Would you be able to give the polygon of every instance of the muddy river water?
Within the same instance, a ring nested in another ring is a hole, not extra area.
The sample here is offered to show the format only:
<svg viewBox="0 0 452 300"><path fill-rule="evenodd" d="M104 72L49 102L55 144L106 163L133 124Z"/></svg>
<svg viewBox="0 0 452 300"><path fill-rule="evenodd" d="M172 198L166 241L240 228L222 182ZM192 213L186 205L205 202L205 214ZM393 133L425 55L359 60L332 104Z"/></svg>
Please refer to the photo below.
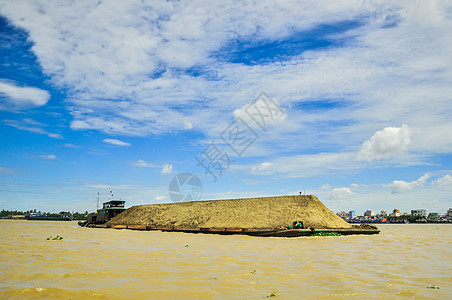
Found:
<svg viewBox="0 0 452 300"><path fill-rule="evenodd" d="M426 224L380 225L381 234L373 236L357 236L280 238L254 237L236 235L230 236L152 231L145 232L125 230L80 228L76 222L31 221L21 220L0 220L0 299L262 299L273 294L275 299L378 299L396 297L422 299L452 299L452 225L444 224L438 225ZM46 240L57 235L64 238L60 240Z"/></svg>

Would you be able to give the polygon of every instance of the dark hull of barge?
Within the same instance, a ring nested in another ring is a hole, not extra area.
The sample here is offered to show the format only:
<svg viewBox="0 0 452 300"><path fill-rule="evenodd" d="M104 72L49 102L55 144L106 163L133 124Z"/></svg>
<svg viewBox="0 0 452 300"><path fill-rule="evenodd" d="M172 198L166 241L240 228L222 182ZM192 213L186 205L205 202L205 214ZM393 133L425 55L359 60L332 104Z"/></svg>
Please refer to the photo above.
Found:
<svg viewBox="0 0 452 300"><path fill-rule="evenodd" d="M335 229L317 229L313 228L303 229L266 229L258 228L260 229L238 228L189 228L167 227L159 227L136 225L117 225L95 224L91 224L86 227L96 228L115 229L123 229L147 231L177 232L190 233L214 234L229 235L237 234L242 235L266 237L290 237L313 236L317 234L332 234L336 233L342 235L371 235L378 234L381 232L378 228L371 226L357 226L353 228Z"/></svg>

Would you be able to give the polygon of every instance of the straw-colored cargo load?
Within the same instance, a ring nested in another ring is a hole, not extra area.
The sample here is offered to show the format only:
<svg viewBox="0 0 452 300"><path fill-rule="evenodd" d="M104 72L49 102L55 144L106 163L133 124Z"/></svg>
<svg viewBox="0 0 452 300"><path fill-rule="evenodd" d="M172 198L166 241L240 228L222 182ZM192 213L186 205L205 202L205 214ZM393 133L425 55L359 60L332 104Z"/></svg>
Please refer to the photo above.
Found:
<svg viewBox="0 0 452 300"><path fill-rule="evenodd" d="M128 209L107 223L108 226L125 225L135 225L159 227L204 228L267 228L282 229L296 221L302 221L305 227L333 229L340 228L351 228L352 226L343 220L326 207L318 198L312 195L298 195L294 196L286 196L251 198L228 200L200 201L165 204L158 204L135 206Z"/></svg>

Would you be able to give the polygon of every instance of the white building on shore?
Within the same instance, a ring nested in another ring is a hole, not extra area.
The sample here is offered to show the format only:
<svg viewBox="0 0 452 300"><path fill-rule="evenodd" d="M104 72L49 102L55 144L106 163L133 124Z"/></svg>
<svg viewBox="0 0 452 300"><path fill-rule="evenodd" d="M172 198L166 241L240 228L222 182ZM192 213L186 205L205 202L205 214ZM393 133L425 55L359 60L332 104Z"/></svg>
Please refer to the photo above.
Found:
<svg viewBox="0 0 452 300"><path fill-rule="evenodd" d="M449 208L446 214L446 217L452 217L452 208Z"/></svg>
<svg viewBox="0 0 452 300"><path fill-rule="evenodd" d="M417 216L425 218L427 218L429 214L427 210L425 209L414 209L416 210L411 210L411 215L413 216Z"/></svg>
<svg viewBox="0 0 452 300"><path fill-rule="evenodd" d="M374 217L376 215L375 212L376 211L368 210L364 213L364 216L369 217Z"/></svg>

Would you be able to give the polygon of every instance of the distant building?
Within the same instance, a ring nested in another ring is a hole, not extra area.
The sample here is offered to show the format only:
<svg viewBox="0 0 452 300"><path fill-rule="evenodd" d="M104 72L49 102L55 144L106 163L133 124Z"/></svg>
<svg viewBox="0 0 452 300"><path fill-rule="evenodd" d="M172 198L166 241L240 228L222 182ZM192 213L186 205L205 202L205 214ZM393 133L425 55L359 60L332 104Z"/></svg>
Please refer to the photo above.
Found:
<svg viewBox="0 0 452 300"><path fill-rule="evenodd" d="M446 214L446 217L452 217L452 208L449 208Z"/></svg>
<svg viewBox="0 0 452 300"><path fill-rule="evenodd" d="M392 213L389 215L393 217L397 217L401 216L401 214L399 210L398 209L394 209Z"/></svg>
<svg viewBox="0 0 452 300"><path fill-rule="evenodd" d="M440 217L439 213L435 212L431 213L428 214L428 219L435 220L433 219L438 219Z"/></svg>
<svg viewBox="0 0 452 300"><path fill-rule="evenodd" d="M349 217L349 213L344 211L343 211L336 213L338 216L344 219L348 218Z"/></svg>
<svg viewBox="0 0 452 300"><path fill-rule="evenodd" d="M364 216L370 217L374 217L375 215L375 211L367 210L364 214Z"/></svg>
<svg viewBox="0 0 452 300"><path fill-rule="evenodd" d="M414 209L416 210L411 210L411 215L413 216L417 216L425 218L429 217L427 216L429 215L427 210L425 209Z"/></svg>
<svg viewBox="0 0 452 300"><path fill-rule="evenodd" d="M349 218L352 219L356 217L356 215L355 211L349 211Z"/></svg>
<svg viewBox="0 0 452 300"><path fill-rule="evenodd" d="M383 210L381 210L379 214L377 215L381 217L385 217L389 216L388 212Z"/></svg>

